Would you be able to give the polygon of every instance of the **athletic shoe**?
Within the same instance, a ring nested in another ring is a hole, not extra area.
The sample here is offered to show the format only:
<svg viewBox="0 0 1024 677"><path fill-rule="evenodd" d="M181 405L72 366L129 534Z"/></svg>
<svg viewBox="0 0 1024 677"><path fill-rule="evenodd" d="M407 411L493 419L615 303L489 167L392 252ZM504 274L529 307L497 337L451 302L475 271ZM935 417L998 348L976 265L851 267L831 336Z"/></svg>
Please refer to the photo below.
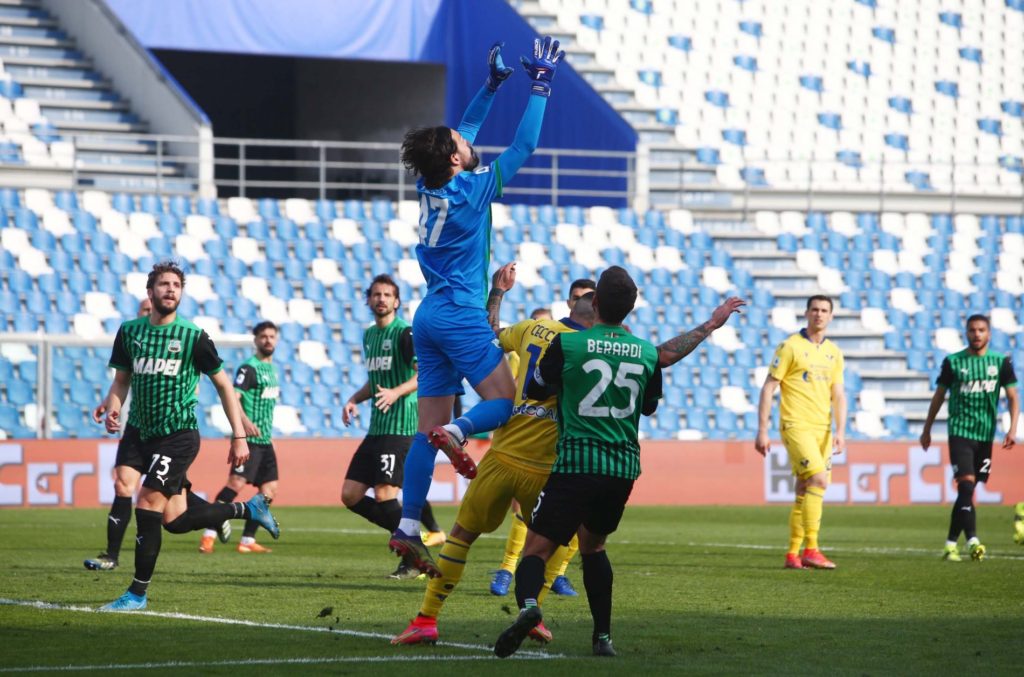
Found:
<svg viewBox="0 0 1024 677"><path fill-rule="evenodd" d="M976 542L970 545L970 556L973 561L981 561L985 558L986 552L985 546L979 542Z"/></svg>
<svg viewBox="0 0 1024 677"><path fill-rule="evenodd" d="M280 531L279 524L270 511L266 498L262 493L258 493L244 504L249 508L250 514L250 518L265 528L271 535L274 539L278 539L280 535Z"/></svg>
<svg viewBox="0 0 1024 677"><path fill-rule="evenodd" d="M791 553L787 553L785 557L784 568L787 569L803 569L805 568L801 562L799 554Z"/></svg>
<svg viewBox="0 0 1024 677"><path fill-rule="evenodd" d="M578 592L574 588L569 579L565 575L561 575L556 577L551 586L550 591L557 595L574 597L578 596Z"/></svg>
<svg viewBox="0 0 1024 677"><path fill-rule="evenodd" d="M214 548L214 537L205 535L201 537L201 541L199 547L199 552L203 554L209 554L213 552Z"/></svg>
<svg viewBox="0 0 1024 677"><path fill-rule="evenodd" d="M1015 507L1014 525L1015 529L1014 542L1020 545L1024 545L1024 502L1019 502Z"/></svg>
<svg viewBox="0 0 1024 677"><path fill-rule="evenodd" d="M437 622L435 618L417 615L406 629L400 634L391 639L391 645L435 644L438 640Z"/></svg>
<svg viewBox="0 0 1024 677"><path fill-rule="evenodd" d="M805 549L801 558L801 563L805 568L826 569L835 569L836 565L822 554L820 550L814 549Z"/></svg>
<svg viewBox="0 0 1024 677"><path fill-rule="evenodd" d="M554 639L552 634L541 621L537 626L530 630L528 637L532 640L542 644L550 643Z"/></svg>
<svg viewBox="0 0 1024 677"><path fill-rule="evenodd" d="M229 540L232 533L232 528L231 524L229 520L225 520L219 527L217 536L221 543L227 543Z"/></svg>
<svg viewBox="0 0 1024 677"><path fill-rule="evenodd" d="M387 577L390 579L398 580L419 579L425 579L426 575L410 564L411 558L404 557L394 572Z"/></svg>
<svg viewBox="0 0 1024 677"><path fill-rule="evenodd" d="M543 617L540 607L529 607L521 611L515 622L497 637L494 647L494 654L500 658L508 657L517 651L524 640L536 626L542 622Z"/></svg>
<svg viewBox="0 0 1024 677"><path fill-rule="evenodd" d="M446 541L446 535L444 531L421 531L421 539L426 547L438 547L443 545Z"/></svg>
<svg viewBox="0 0 1024 677"><path fill-rule="evenodd" d="M613 647L611 638L606 637L600 637L593 642L593 653L595 656L608 657L616 657L617 654Z"/></svg>
<svg viewBox="0 0 1024 677"><path fill-rule="evenodd" d="M475 462L464 449L464 442L460 443L453 433L441 426L437 426L429 432L428 438L431 445L446 454L457 473L469 479L476 478L477 468Z"/></svg>
<svg viewBox="0 0 1024 677"><path fill-rule="evenodd" d="M513 573L503 569L500 569L495 572L490 585L490 593L496 596L504 596L508 594L513 578Z"/></svg>
<svg viewBox="0 0 1024 677"><path fill-rule="evenodd" d="M395 553L407 560L408 564L432 578L440 577L441 573L427 548L418 534L411 536L399 530L395 530L389 542L389 548Z"/></svg>
<svg viewBox="0 0 1024 677"><path fill-rule="evenodd" d="M263 546L255 542L244 544L240 542L237 547L237 552L242 554L255 553L260 553L260 554L272 552L272 549Z"/></svg>
<svg viewBox="0 0 1024 677"><path fill-rule="evenodd" d="M943 560L953 562L961 562L962 560L958 549L956 545L946 545L943 550L942 557Z"/></svg>
<svg viewBox="0 0 1024 677"><path fill-rule="evenodd" d="M110 603L101 607L99 611L132 611L145 609L147 605L147 599L145 595L139 596L134 594L127 590L122 596Z"/></svg>
<svg viewBox="0 0 1024 677"><path fill-rule="evenodd" d="M118 559L115 557L111 557L107 552L102 552L97 555L97 558L87 559L83 562L85 568L91 570L112 570L118 567Z"/></svg>

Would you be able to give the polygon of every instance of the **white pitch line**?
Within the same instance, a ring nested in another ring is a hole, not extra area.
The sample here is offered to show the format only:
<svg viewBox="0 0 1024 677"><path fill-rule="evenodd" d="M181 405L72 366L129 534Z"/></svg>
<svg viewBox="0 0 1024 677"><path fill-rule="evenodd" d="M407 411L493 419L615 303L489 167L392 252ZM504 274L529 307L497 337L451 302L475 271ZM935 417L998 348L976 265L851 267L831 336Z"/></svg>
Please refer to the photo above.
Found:
<svg viewBox="0 0 1024 677"><path fill-rule="evenodd" d="M211 661L174 661L125 664L65 665L52 666L44 665L0 668L0 673L87 671L180 668L197 668L235 666L311 665L345 663L398 663L409 662L502 660L493 656L438 655L436 656L383 656L286 658L278 659L246 659ZM537 657L517 655L512 657L524 660L537 660Z"/></svg>
<svg viewBox="0 0 1024 677"><path fill-rule="evenodd" d="M35 600L23 600L0 598L0 606L17 606L37 609L95 613L121 613L132 616L146 616L159 618L196 621L200 622L270 629L277 629L334 634L363 638L391 640L392 635L381 633L325 627L260 622L238 619L194 615L175 612L138 611L126 612L100 612L95 608L61 604ZM438 646L492 653L493 647L485 645L439 641ZM543 659L565 657L559 654L527 650L516 653L525 657Z"/></svg>

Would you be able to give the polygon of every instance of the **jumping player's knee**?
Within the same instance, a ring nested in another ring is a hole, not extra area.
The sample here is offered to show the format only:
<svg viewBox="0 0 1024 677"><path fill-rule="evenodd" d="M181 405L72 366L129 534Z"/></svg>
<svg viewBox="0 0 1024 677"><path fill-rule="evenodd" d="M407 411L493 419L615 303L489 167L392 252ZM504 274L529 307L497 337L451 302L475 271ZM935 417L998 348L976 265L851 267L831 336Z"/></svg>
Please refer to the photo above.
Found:
<svg viewBox="0 0 1024 677"><path fill-rule="evenodd" d="M174 534L180 534L187 533L192 530L191 521L186 511L173 520L163 525L165 530Z"/></svg>

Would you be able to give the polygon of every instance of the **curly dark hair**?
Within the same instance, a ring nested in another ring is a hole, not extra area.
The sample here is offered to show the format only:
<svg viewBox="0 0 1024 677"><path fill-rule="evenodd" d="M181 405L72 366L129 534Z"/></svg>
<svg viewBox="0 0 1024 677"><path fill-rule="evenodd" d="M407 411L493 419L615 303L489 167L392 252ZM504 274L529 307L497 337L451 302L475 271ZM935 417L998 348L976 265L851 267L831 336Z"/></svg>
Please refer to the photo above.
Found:
<svg viewBox="0 0 1024 677"><path fill-rule="evenodd" d="M627 271L619 266L611 266L602 273L596 285L596 295L598 302L598 313L603 321L612 324L620 324L633 309L637 298L638 292L637 286Z"/></svg>
<svg viewBox="0 0 1024 677"><path fill-rule="evenodd" d="M269 329L278 332L279 330L278 326L274 322L266 320L255 325L252 331L254 337L257 336L264 331Z"/></svg>
<svg viewBox="0 0 1024 677"><path fill-rule="evenodd" d="M401 152L401 160L405 167L423 177L425 186L430 189L436 189L448 182L451 176L451 155L457 152L457 145L452 136L452 130L445 126L414 128L404 136Z"/></svg>
<svg viewBox="0 0 1024 677"><path fill-rule="evenodd" d="M148 276L146 286L147 290L153 289L158 278L165 273L174 273L179 277L182 288L185 286L185 274L177 262L168 260L154 264L152 269Z"/></svg>

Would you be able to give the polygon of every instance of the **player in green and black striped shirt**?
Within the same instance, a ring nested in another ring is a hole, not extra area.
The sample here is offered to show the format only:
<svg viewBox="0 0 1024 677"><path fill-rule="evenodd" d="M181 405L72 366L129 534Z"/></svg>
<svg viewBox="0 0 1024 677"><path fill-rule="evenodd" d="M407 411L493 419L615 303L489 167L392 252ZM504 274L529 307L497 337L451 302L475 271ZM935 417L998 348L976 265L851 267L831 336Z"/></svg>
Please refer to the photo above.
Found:
<svg viewBox="0 0 1024 677"><path fill-rule="evenodd" d="M961 561L957 546L960 533L964 531L972 560L984 559L985 549L976 535L976 514L972 499L976 481L986 482L991 472L993 439L996 432L999 391L1005 389L1010 411L1010 425L1002 444L1004 449L1012 448L1015 444L1019 407L1016 376L1009 356L989 350L990 322L985 315L972 315L965 324L969 348L944 358L920 440L922 447L927 450L931 444L931 427L949 391L948 441L950 461L958 487L958 495L953 508L948 536L942 557L948 561Z"/></svg>
<svg viewBox="0 0 1024 677"><path fill-rule="evenodd" d="M349 509L391 533L397 528L401 517L401 506L397 499L398 489L402 486L405 457L417 428L417 377L411 325L396 314L401 304L399 288L391 276L382 274L375 277L366 291L366 300L376 319L363 333L363 356L369 377L367 382L348 399L343 408L343 421L347 426L358 413L358 404L374 397L368 433L351 460L342 489L342 501ZM428 545L438 545L445 540L428 502L424 507L422 522L430 532L427 538ZM397 578L419 577L419 573L405 559L390 577ZM375 490L373 500L365 495L371 487Z"/></svg>
<svg viewBox="0 0 1024 677"><path fill-rule="evenodd" d="M227 483L216 496L217 502L231 503L247 483L253 485L271 503L276 494L279 479L276 453L271 440L275 409L280 393L278 374L272 360L279 334L277 326L272 321L262 321L253 328L255 354L239 367L235 375L234 386L241 403L243 423L247 434L250 457L246 463L232 467ZM272 550L256 543L255 536L258 525L254 520L247 520L237 549L238 553L268 553ZM200 553L208 554L213 552L215 536L226 544L231 534L230 521L224 521L217 530L209 529L204 531L199 548Z"/></svg>
<svg viewBox="0 0 1024 677"><path fill-rule="evenodd" d="M634 306L638 289L626 270L615 265L601 274L592 303L598 318L591 329L556 336L537 366L526 392L531 399L543 400L553 392L558 394L558 456L533 511L523 555L516 572L516 598L522 611L516 621L497 638L494 650L499 657L511 656L542 618L536 599L543 586L546 562L560 545L565 545L578 533L587 595L594 623L592 639L594 655L614 656L610 635L612 592L612 569L604 548L606 537L617 529L634 482L640 473L638 427L640 414L653 415L662 392L658 349L647 341L634 337L621 324Z"/></svg>
<svg viewBox="0 0 1024 677"><path fill-rule="evenodd" d="M280 531L261 493L246 503L210 504L195 497L196 502L186 501L187 471L199 451L198 422L195 411L200 373L206 373L215 385L233 431L228 459L234 464L244 463L249 455L239 404L212 341L204 331L176 314L184 289L185 275L174 263L157 263L147 278L147 293L153 306L150 316L123 323L114 340L109 366L115 369L114 380L102 405L93 413L96 418L105 415L105 429L112 434L121 428L120 410L130 388L133 397L128 423L138 430L139 441L133 451L148 462L135 513L137 529L134 578L127 592L101 610L128 611L144 609L147 604L146 593L161 546L161 525L174 534L218 525L226 519L256 519L276 537Z"/></svg>

